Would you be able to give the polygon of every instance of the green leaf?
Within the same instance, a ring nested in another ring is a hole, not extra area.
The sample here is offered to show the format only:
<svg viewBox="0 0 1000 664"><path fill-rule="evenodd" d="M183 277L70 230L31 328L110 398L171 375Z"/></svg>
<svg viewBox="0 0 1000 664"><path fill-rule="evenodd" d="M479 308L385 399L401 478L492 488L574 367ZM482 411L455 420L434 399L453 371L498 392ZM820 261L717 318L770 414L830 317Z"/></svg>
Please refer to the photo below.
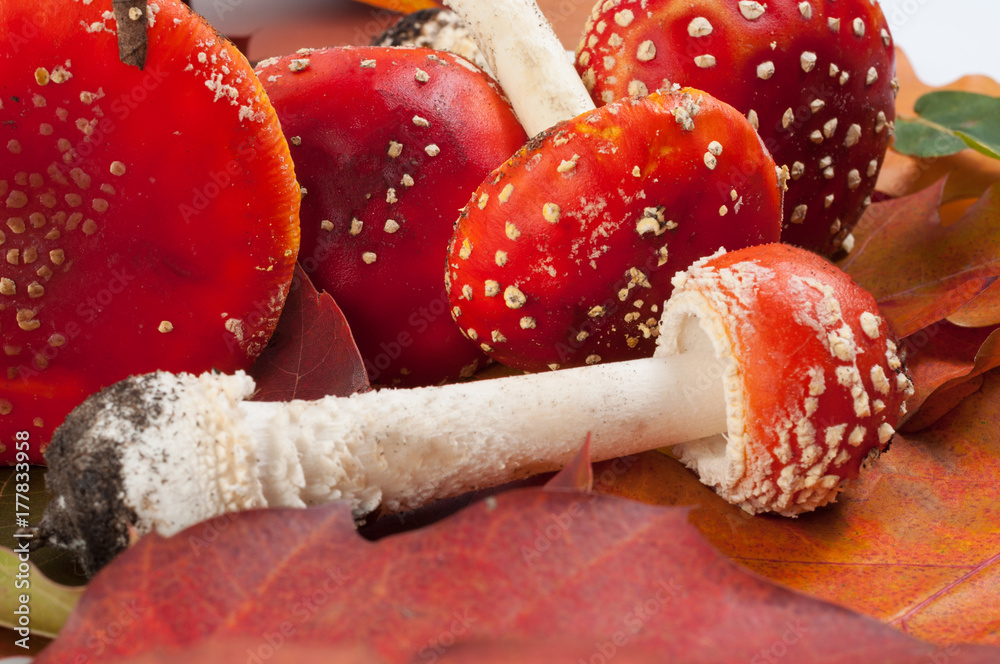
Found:
<svg viewBox="0 0 1000 664"><path fill-rule="evenodd" d="M31 553L31 562L51 579L66 585L82 585L87 582L87 578L74 556L65 550L46 547ZM13 534L17 530L16 513L25 513L17 506L16 477L15 468L0 468L0 548L14 549L18 543ZM22 496L21 507L28 507L26 520L32 525L37 525L41 519L50 496L45 489L45 467L33 466L29 469L28 492Z"/></svg>
<svg viewBox="0 0 1000 664"><path fill-rule="evenodd" d="M896 122L896 141L893 148L898 152L919 157L941 157L956 153L968 147L1000 160L1000 98L962 91L939 91L926 94L917 101L915 110L919 118L898 118Z"/></svg>
<svg viewBox="0 0 1000 664"><path fill-rule="evenodd" d="M17 629L18 615L13 612L21 606L20 595L29 595L30 629L33 636L55 637L77 602L84 589L82 585L87 579L70 553L48 547L28 553L30 569L26 576L19 568L21 561L18 553L14 551L23 541L13 536L18 529L17 519L19 514L31 525L38 525L49 497L45 489L45 467L33 467L29 469L27 482L12 468L0 468L0 635L11 636L17 632L5 632L2 628ZM18 582L29 581L30 587L18 588Z"/></svg>
<svg viewBox="0 0 1000 664"><path fill-rule="evenodd" d="M3 547L0 551L0 626L16 629L20 626L18 622L20 614L15 611L26 611L30 633L54 638L63 626L82 595L85 588L63 586L52 581L43 575L30 561L26 572L21 566L21 555Z"/></svg>

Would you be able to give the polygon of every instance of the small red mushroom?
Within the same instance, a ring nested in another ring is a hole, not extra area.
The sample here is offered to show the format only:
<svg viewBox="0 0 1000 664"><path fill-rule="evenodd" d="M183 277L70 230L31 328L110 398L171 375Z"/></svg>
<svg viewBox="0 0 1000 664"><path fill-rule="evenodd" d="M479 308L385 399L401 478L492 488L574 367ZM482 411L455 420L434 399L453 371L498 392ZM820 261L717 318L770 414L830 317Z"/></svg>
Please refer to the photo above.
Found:
<svg viewBox="0 0 1000 664"><path fill-rule="evenodd" d="M777 244L723 254L700 260L675 278L675 292L665 307L658 352L667 355L683 353L691 335L708 334L718 360L699 369L696 381L721 374L727 406L727 435L675 447L677 456L726 499L753 513L769 510L792 516L832 502L845 481L856 477L863 464L886 449L914 389L897 354L897 344L872 296L827 261L802 249ZM702 389L689 389L685 396L688 401L707 397Z"/></svg>
<svg viewBox="0 0 1000 664"><path fill-rule="evenodd" d="M462 212L450 247L448 276L453 316L462 330L497 361L523 370L534 371L650 356L655 348L661 306L672 290L671 278L676 271L723 246L736 248L777 241L780 232L781 196L775 166L754 130L736 110L699 91L687 89L625 100L558 125L538 136L486 179Z"/></svg>
<svg viewBox="0 0 1000 664"><path fill-rule="evenodd" d="M115 15L110 0L60 3L6 2L0 16L0 32L10 44L0 55L0 259L0 463L15 460L15 440L30 439L30 462L43 462L41 451L66 414L88 395L131 374L161 369L176 371L235 370L248 367L267 342L281 310L297 252L299 194L288 149L275 114L245 58L206 23L177 0L165 0ZM143 70L120 60L118 32L144 26L148 48Z"/></svg>
<svg viewBox="0 0 1000 664"><path fill-rule="evenodd" d="M533 372L648 356L654 351L659 305L670 295L670 275L722 246L732 249L779 240L783 178L750 123L739 112L699 91L677 89L596 109L551 29L532 0L513 0L485 5L468 0L456 0L450 5L467 22L533 140L486 178L462 212L450 247L447 278L453 315L461 330L501 363Z"/></svg>
<svg viewBox="0 0 1000 664"><path fill-rule="evenodd" d="M729 103L748 116L759 131L777 164L789 167L791 178L785 199L783 241L828 254L854 245L850 232L869 203L893 130L896 83L894 49L885 17L877 3L866 0L819 2L815 0L774 0L764 3L747 0L621 0L596 3L576 54L576 66L596 102L607 103L627 95L639 95L675 83L697 87Z"/></svg>
<svg viewBox="0 0 1000 664"><path fill-rule="evenodd" d="M514 152L527 138L494 80L457 55L428 49L366 47L310 50L260 63L257 70L290 139L296 170L306 192L301 213L303 243L300 261L317 285L331 293L346 315L373 382L385 385L426 385L470 375L485 356L459 334L451 321L442 276L446 250L458 211L488 172Z"/></svg>
<svg viewBox="0 0 1000 664"><path fill-rule="evenodd" d="M246 375L156 373L131 378L101 392L74 411L53 441L48 485L54 494L35 539L73 549L90 571L100 567L128 544L130 529L169 536L197 522L235 510L268 507L297 507L345 499L357 516L412 509L433 500L559 468L574 458L589 432L594 461L677 444L677 455L724 498L751 513L769 511L792 517L828 504L865 464L887 448L913 388L898 357L895 342L873 299L844 273L811 252L782 245L766 245L705 258L675 276L676 290L664 307L657 356L624 362L410 390L387 390L311 402L267 403L245 401L255 387ZM98 491L85 479L92 468L111 469Z"/></svg>

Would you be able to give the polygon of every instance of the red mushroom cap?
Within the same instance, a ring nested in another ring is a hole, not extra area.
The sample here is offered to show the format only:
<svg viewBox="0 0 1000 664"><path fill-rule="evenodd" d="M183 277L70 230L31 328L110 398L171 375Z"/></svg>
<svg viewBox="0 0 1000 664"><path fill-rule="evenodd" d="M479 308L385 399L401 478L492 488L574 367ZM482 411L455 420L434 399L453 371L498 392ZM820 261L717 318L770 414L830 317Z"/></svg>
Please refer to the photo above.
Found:
<svg viewBox="0 0 1000 664"><path fill-rule="evenodd" d="M784 229L781 241L829 254L840 248L868 204L893 131L896 80L894 50L885 18L878 4L867 0L839 0L835 2L773 0L769 2L701 0L625 0L596 4L577 53L576 65L597 104L677 83L698 87L733 105L753 120L777 164L788 166L792 178L784 203Z"/></svg>
<svg viewBox="0 0 1000 664"><path fill-rule="evenodd" d="M68 412L90 394L129 375L158 369L195 372L247 368L271 335L287 292L297 251L299 194L288 150L275 115L243 55L179 1L160 0L134 19L147 25L148 51L144 70L120 61L117 27L110 1L53 3L7 2L0 14L0 31L12 46L0 52L0 149L5 150L0 176L0 463L15 460L15 432L28 431L32 462L42 462L41 449Z"/></svg>
<svg viewBox="0 0 1000 664"><path fill-rule="evenodd" d="M856 477L864 461L886 450L913 387L900 361L894 339L872 296L837 268L807 250L776 244L730 252L700 260L675 278L676 290L664 310L658 354L669 355L682 350L677 343L685 324L694 321L713 339L725 386L728 420L727 436L675 447L680 459L697 470L703 482L751 513L771 510L791 517L833 501L845 480Z"/></svg>
<svg viewBox="0 0 1000 664"><path fill-rule="evenodd" d="M774 164L749 123L734 109L694 89L620 101L544 131L485 180L463 211L450 247L448 276L452 311L458 325L498 362L531 371L650 356L654 353L660 307L671 291L670 278L676 271L723 246L735 248L777 240L780 230L781 194Z"/></svg>
<svg viewBox="0 0 1000 664"><path fill-rule="evenodd" d="M484 355L460 335L450 320L442 274L447 247L458 211L484 176L521 146L527 138L496 83L476 67L454 54L424 49L368 47L310 50L260 63L258 70L290 139L298 175L308 194L303 198L301 263L316 284L334 296L349 322L373 383L425 386L472 373Z"/></svg>

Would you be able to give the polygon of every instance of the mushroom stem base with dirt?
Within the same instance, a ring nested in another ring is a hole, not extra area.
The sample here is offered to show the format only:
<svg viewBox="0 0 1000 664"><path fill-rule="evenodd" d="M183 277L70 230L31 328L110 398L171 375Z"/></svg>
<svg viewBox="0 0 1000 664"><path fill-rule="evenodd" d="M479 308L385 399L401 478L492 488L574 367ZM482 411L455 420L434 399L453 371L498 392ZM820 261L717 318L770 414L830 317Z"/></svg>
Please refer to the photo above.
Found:
<svg viewBox="0 0 1000 664"><path fill-rule="evenodd" d="M408 510L438 499L560 468L573 459L590 433L592 458L599 461L724 432L728 418L720 371L712 371L715 355L711 340L694 326L682 335L679 355L435 387L379 391L339 398L283 403L247 402L255 383L246 374L172 374L161 372L129 378L95 395L70 415L47 452L50 466L46 484L53 495L37 533L36 542L71 549L89 572L95 572L127 546L136 532L170 536L194 524L230 512L269 507L303 507L344 499L359 518L378 508L386 512Z"/></svg>

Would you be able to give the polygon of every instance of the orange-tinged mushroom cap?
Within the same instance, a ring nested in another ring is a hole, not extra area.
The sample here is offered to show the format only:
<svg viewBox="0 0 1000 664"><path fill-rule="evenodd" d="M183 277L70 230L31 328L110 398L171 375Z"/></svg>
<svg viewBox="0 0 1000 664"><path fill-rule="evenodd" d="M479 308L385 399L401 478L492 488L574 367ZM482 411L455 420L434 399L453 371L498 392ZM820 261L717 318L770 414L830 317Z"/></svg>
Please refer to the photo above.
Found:
<svg viewBox="0 0 1000 664"><path fill-rule="evenodd" d="M701 479L730 501L751 512L772 510L791 517L833 501L845 480L855 478L867 458L886 449L913 388L896 352L896 343L872 296L835 266L803 249L774 244L711 256L674 277L675 293L665 308L658 353L669 354L684 350L676 346L682 326L693 317L714 342L724 382L728 412L728 433L723 437L678 447L679 457L698 472Z"/></svg>

